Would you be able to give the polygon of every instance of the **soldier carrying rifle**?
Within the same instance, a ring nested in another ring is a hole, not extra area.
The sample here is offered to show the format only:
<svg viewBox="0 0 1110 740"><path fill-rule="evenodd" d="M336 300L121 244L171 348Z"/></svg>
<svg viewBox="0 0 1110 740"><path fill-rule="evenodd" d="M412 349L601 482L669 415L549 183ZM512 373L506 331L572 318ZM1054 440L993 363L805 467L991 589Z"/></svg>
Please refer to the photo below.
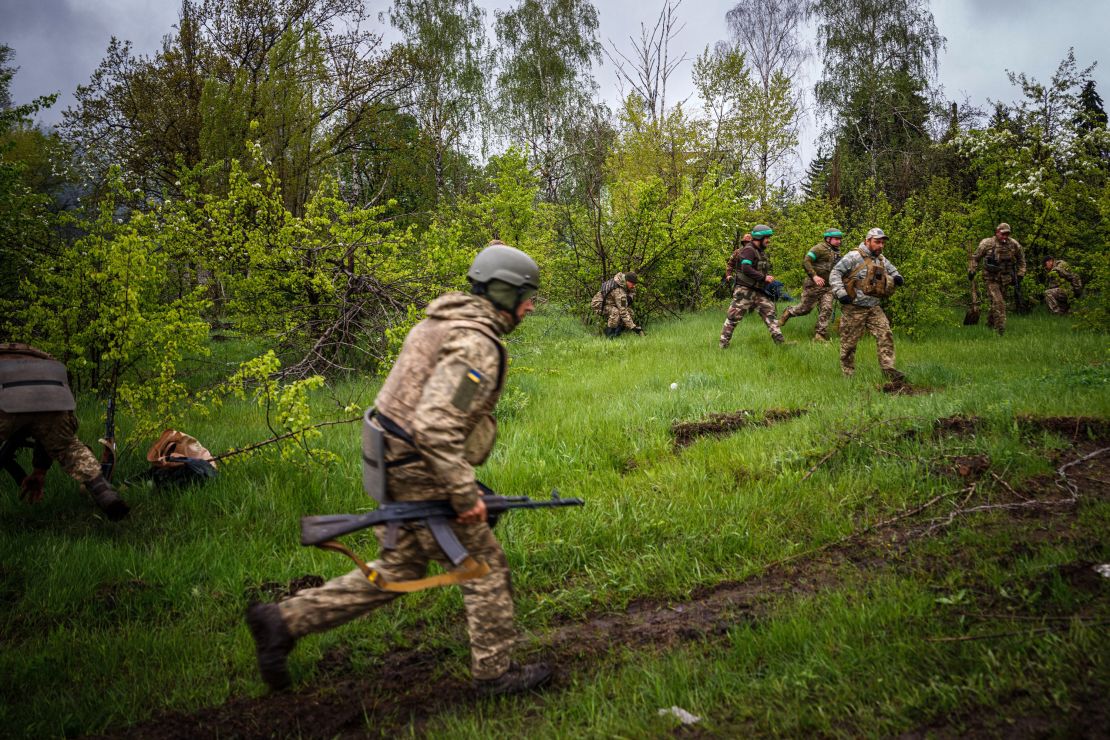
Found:
<svg viewBox="0 0 1110 740"><path fill-rule="evenodd" d="M447 293L429 304L426 318L411 330L396 362L377 397L364 437L363 453L368 469L385 471L383 476L367 488L382 502L449 502L455 518L431 517L423 521L395 521L373 528L381 549L379 559L364 570L360 568L277 604L252 604L246 618L255 641L261 678L274 690L291 684L286 659L298 637L331 629L390 602L403 593L425 587L422 581L458 583L462 591L470 637L472 674L477 688L484 693L509 693L537 687L551 679L552 669L544 663L521 665L509 660L516 637L508 561L488 522L489 516L474 470L491 452L496 429L492 414L503 388L508 357L501 338L513 330L534 308L533 299L539 285L538 265L526 254L495 240L478 254L468 272L472 293ZM438 562L448 573L425 580L426 569L430 561Z"/></svg>

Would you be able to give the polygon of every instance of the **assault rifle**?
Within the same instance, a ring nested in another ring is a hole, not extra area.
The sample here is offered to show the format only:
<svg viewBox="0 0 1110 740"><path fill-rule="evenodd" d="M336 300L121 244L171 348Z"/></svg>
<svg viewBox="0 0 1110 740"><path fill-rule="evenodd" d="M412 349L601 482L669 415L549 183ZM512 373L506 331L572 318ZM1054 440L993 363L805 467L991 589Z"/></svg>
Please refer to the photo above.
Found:
<svg viewBox="0 0 1110 740"><path fill-rule="evenodd" d="M447 500L394 502L381 505L377 510L362 515L326 515L301 517L301 544L305 546L316 546L343 535L380 524L401 523L441 518L454 521L458 514ZM554 489L550 500L535 500L525 496L500 496L479 482L479 487L483 494L481 498L485 502L490 526L494 526L501 515L512 509L537 509L584 505L584 500L577 498L561 498Z"/></svg>

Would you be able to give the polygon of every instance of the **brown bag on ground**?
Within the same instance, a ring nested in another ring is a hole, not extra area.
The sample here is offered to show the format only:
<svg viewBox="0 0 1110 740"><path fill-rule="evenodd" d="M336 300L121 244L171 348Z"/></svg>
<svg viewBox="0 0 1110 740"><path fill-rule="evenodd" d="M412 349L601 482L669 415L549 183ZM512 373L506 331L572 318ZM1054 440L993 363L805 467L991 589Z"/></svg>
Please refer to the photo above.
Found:
<svg viewBox="0 0 1110 740"><path fill-rule="evenodd" d="M213 468L217 467L212 455L198 440L187 434L171 429L166 429L158 440L152 445L147 454L147 459L153 466L166 468L179 467L185 464L185 458L203 460L210 464Z"/></svg>

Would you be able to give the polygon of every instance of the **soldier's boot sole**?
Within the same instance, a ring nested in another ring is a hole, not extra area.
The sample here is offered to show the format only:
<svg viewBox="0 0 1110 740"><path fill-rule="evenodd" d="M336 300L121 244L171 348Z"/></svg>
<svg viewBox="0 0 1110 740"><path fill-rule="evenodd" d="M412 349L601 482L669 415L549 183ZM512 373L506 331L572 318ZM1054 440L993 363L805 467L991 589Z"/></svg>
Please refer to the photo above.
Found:
<svg viewBox="0 0 1110 740"><path fill-rule="evenodd" d="M513 662L508 670L498 678L489 680L475 680L474 685L480 693L487 695L500 695L518 693L543 687L553 679L554 671L548 663L537 663L522 665Z"/></svg>
<svg viewBox="0 0 1110 740"><path fill-rule="evenodd" d="M296 641L289 631L277 605L255 603L247 607L246 620L255 643L258 666L261 678L272 690L279 691L288 688L292 682L288 669L287 658L294 646Z"/></svg>

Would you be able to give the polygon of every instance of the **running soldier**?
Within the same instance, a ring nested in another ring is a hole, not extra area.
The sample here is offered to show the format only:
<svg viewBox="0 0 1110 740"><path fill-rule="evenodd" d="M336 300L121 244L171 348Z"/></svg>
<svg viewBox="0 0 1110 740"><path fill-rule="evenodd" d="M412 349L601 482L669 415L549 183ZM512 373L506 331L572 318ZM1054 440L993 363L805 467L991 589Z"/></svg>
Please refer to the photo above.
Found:
<svg viewBox="0 0 1110 740"><path fill-rule="evenodd" d="M994 236L982 240L969 262L968 279L973 281L981 263L984 270L984 278L990 299L990 310L987 323L989 327L994 328L1000 336L1004 334L1006 319L1005 286L1014 285L1015 291L1019 289L1019 284L1026 272L1026 264L1023 248L1015 239L1011 238L1011 226L1004 222L997 226Z"/></svg>
<svg viewBox="0 0 1110 740"><path fill-rule="evenodd" d="M811 312L814 306L819 306L814 338L817 341L828 342L828 328L835 306L834 296L828 284L831 269L840 258L840 248L844 234L837 229L829 229L823 233L824 242L814 246L804 257L803 264L807 277L804 283L801 303L787 308L782 315L779 324L780 328L784 327L790 318L805 315Z"/></svg>
<svg viewBox="0 0 1110 740"><path fill-rule="evenodd" d="M20 480L21 497L32 503L42 499L45 475L52 461L57 461L64 471L91 494L96 504L110 520L117 521L128 515L130 509L105 477L100 463L89 449L77 438L78 421L74 413L76 403L69 386L66 367L47 353L25 344L7 343L0 346L0 464L16 479L23 472L14 459L15 451L22 445L33 446L33 472Z"/></svg>
<svg viewBox="0 0 1110 740"><path fill-rule="evenodd" d="M1070 299L1082 296L1082 282L1065 261L1049 256L1044 259L1044 266L1046 273L1046 289L1044 294L1045 304L1052 313L1059 315L1064 315L1070 311Z"/></svg>
<svg viewBox="0 0 1110 740"><path fill-rule="evenodd" d="M635 322L631 308L638 279L634 272L617 272L613 278L605 282L592 299L591 306L605 319L606 325L604 332L605 336L611 339L616 337L626 330L632 331L642 336L644 333L642 328Z"/></svg>
<svg viewBox="0 0 1110 740"><path fill-rule="evenodd" d="M757 311L767 326L774 342L780 344L785 341L776 321L774 301L764 293L764 287L774 281L774 276L770 274L771 266L766 250L774 231L768 226L760 224L752 232L752 242L734 253L729 262L727 274L731 277L735 275L737 285L733 293L733 299L727 311L719 341L720 349L728 349L736 326L749 311Z"/></svg>
<svg viewBox="0 0 1110 740"><path fill-rule="evenodd" d="M835 296L842 305L842 314L840 322L840 358L842 374L849 377L854 374L856 345L866 331L876 338L879 366L892 383L901 384L905 377L895 369L895 350L890 324L881 306L881 299L893 294L895 287L903 284L904 280L896 268L882 253L888 238L880 228L872 228L867 234L865 241L838 261L830 273L830 285Z"/></svg>
<svg viewBox="0 0 1110 740"><path fill-rule="evenodd" d="M509 693L533 688L550 680L552 669L544 663L521 665L509 660L516 637L508 561L488 523L486 507L480 496L473 468L487 458L496 434L492 414L503 388L508 359L502 339L533 310L533 298L539 286L538 266L527 254L496 241L478 254L468 272L472 294L448 293L429 304L426 318L409 332L397 361L376 398L371 426L384 436L384 461L388 498L399 501L449 500L459 517L448 525L455 538L474 560L489 566L488 574L459 580L466 610L471 652L471 671L477 688L484 693ZM395 586L423 579L430 560L450 571L455 569L431 528L422 522L374 528L382 552L372 567L384 582L371 581L358 569L276 604L251 604L246 619L255 640L261 677L273 690L290 686L287 657L299 637L334 628L394 600L403 590Z"/></svg>

